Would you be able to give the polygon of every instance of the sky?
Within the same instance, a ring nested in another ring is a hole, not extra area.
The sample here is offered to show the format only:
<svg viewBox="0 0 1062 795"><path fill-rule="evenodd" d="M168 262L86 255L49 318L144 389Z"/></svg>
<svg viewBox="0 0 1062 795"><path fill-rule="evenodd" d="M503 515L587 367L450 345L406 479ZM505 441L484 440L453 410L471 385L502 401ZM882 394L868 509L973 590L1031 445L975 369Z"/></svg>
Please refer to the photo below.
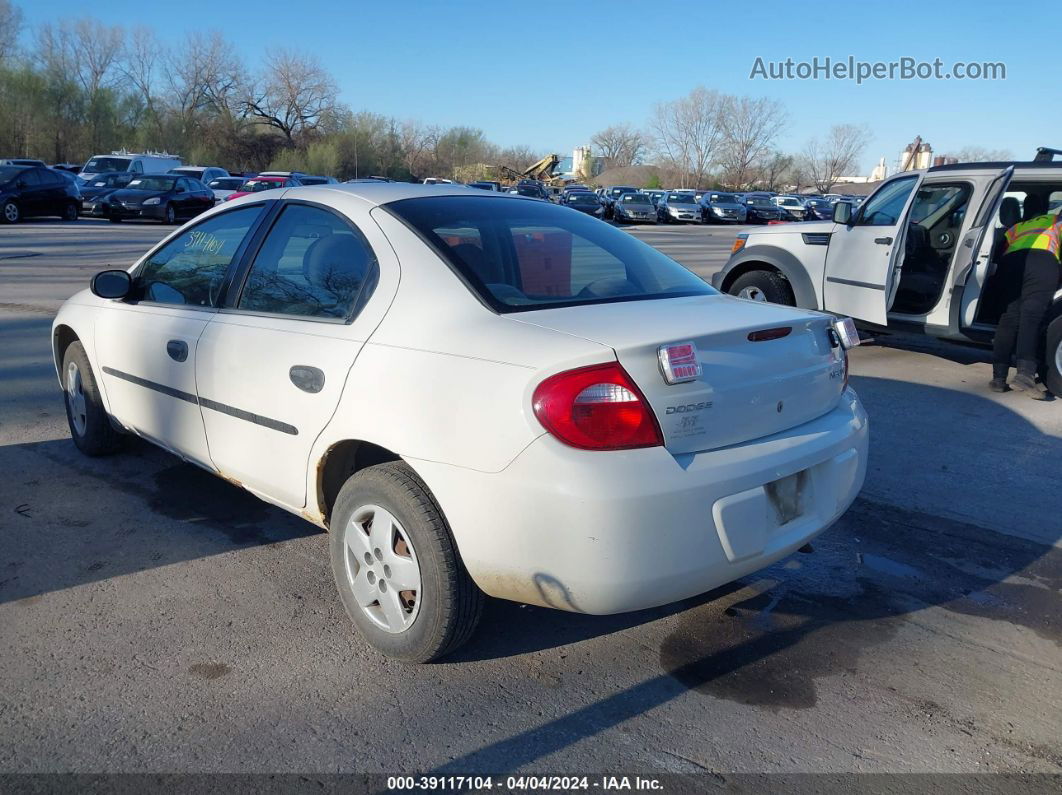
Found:
<svg viewBox="0 0 1062 795"><path fill-rule="evenodd" d="M888 3L836 2L635 2L518 2L471 0L326 0L258 0L184 0L179 3L146 3L141 0L17 0L29 25L90 15L108 24L152 26L163 41L176 44L190 31L220 30L252 68L275 46L311 52L335 76L343 102L353 108L433 124L479 126L493 142L566 155L611 123L646 125L656 103L680 97L699 85L727 93L773 97L785 105L789 118L776 143L782 151L795 152L837 123L867 124L871 131L860 167L867 173L882 156L891 169L903 147L919 135L940 154L970 146L1009 150L1016 158L1030 158L1038 145L1062 147L1062 118L1055 81L1056 24L1005 24L1014 13L997 3L974 0L938 5L894 0ZM941 60L945 72L956 62L1003 62L1007 73L1003 80L871 80L859 85L850 80L769 80L750 78L755 62L847 60L867 61Z"/></svg>

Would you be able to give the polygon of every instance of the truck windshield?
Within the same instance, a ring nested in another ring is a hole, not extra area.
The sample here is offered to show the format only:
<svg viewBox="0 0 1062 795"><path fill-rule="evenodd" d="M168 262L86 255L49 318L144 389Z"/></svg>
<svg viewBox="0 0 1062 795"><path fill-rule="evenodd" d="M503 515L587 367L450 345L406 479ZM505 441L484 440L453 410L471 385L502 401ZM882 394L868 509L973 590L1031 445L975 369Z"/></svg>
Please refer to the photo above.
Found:
<svg viewBox="0 0 1062 795"><path fill-rule="evenodd" d="M628 234L587 215L544 202L526 202L479 197L449 196L400 200L382 206L417 231L484 302L500 313L589 304L715 294L715 290L683 266Z"/></svg>
<svg viewBox="0 0 1062 795"><path fill-rule="evenodd" d="M83 170L90 173L97 173L109 171L127 171L131 162L129 158L115 157L98 157L92 159L85 165Z"/></svg>

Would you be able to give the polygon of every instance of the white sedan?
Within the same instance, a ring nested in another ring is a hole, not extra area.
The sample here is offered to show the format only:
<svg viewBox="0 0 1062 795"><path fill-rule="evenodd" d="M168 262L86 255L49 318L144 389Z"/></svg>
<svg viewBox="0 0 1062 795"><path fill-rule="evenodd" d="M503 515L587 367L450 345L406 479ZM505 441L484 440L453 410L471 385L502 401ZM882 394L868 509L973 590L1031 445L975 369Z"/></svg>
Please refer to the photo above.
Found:
<svg viewBox="0 0 1062 795"><path fill-rule="evenodd" d="M472 635L485 595L591 614L638 610L700 594L768 565L806 543L845 512L864 482L868 439L867 417L847 381L845 340L827 314L725 297L663 254L611 226L566 207L457 186L365 183L294 188L251 194L208 211L158 244L128 271L104 271L64 305L53 323L54 354L75 445L90 456L114 452L128 432L142 437L332 532L331 559L340 598L354 623L373 647L395 658L424 662L447 654Z"/></svg>

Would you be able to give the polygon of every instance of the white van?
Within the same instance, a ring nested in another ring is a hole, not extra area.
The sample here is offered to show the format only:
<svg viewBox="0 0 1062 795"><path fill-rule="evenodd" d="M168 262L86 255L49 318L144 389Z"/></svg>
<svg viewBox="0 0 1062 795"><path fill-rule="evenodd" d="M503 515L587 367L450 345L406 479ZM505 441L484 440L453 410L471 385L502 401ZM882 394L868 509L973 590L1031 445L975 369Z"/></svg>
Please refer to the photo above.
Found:
<svg viewBox="0 0 1062 795"><path fill-rule="evenodd" d="M78 175L84 179L89 180L100 174L108 172L127 172L135 174L156 173L165 173L182 165L181 159L177 156L166 153L132 153L123 150L104 155L95 155L87 161Z"/></svg>

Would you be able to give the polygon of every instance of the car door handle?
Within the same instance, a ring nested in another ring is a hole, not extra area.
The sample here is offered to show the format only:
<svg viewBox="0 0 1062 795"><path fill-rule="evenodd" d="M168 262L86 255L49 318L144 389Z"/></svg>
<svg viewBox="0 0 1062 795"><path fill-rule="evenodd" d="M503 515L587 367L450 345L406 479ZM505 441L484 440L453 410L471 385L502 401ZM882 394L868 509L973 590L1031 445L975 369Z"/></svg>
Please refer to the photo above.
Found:
<svg viewBox="0 0 1062 795"><path fill-rule="evenodd" d="M181 340L169 340L166 345L166 351L170 358L178 362L183 362L187 360L188 356L188 347L187 343Z"/></svg>
<svg viewBox="0 0 1062 795"><path fill-rule="evenodd" d="M874 241L876 244L885 245L890 245L894 242L892 237L881 237L879 238L875 238Z"/></svg>

